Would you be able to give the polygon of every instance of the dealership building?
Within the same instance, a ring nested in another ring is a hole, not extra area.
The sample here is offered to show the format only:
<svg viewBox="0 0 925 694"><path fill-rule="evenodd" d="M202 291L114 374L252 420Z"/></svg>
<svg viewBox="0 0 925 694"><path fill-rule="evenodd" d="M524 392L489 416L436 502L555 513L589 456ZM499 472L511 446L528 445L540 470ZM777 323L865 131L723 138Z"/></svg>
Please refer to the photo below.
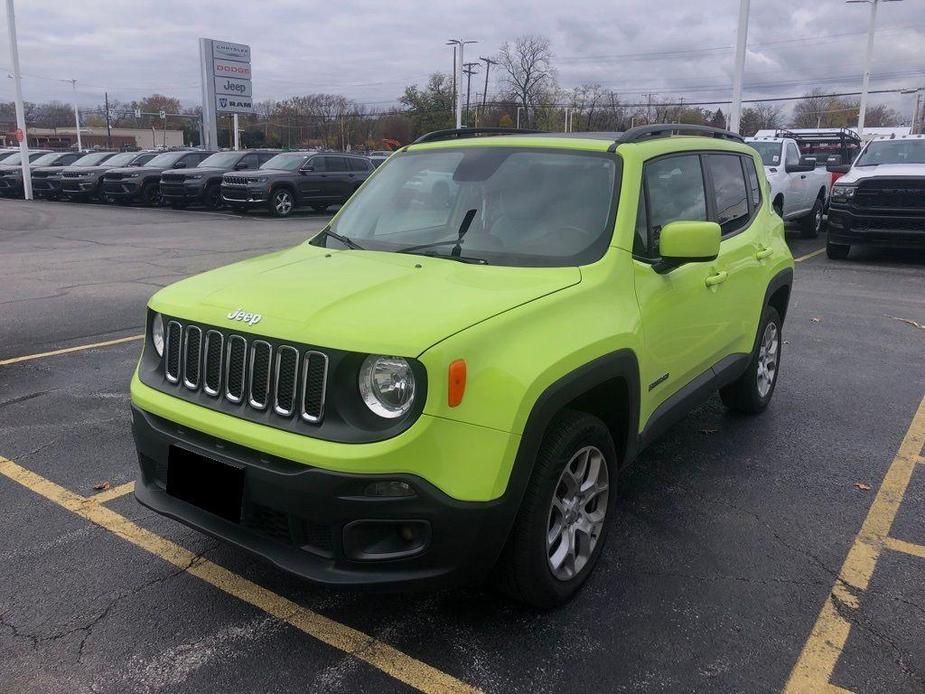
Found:
<svg viewBox="0 0 925 694"><path fill-rule="evenodd" d="M80 132L83 149L113 148L111 149L145 149L165 147L182 147L184 143L183 130L148 128L112 128L108 134L106 127L81 127ZM77 148L77 135L75 127L43 128L30 128L26 129L29 147L48 149L62 149ZM16 146L15 125L0 128L0 147Z"/></svg>

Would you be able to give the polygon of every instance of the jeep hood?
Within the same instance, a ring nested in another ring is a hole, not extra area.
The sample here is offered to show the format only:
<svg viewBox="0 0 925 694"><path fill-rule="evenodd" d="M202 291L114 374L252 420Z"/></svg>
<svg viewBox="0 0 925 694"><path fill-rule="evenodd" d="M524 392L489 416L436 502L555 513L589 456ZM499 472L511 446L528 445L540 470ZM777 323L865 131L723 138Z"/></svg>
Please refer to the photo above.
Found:
<svg viewBox="0 0 925 694"><path fill-rule="evenodd" d="M149 307L164 314L242 332L260 334L312 345L353 351L415 356L445 338L479 322L540 297L579 283L582 277L577 267L547 268L517 268L471 264L423 256L372 251L334 250L303 244L296 248L258 257L183 280L154 294ZM262 316L254 326L227 317L238 310Z"/></svg>
<svg viewBox="0 0 925 694"><path fill-rule="evenodd" d="M874 166L868 166L854 167L838 179L838 183L854 183L865 179L877 177L920 177L925 178L925 164L881 164Z"/></svg>

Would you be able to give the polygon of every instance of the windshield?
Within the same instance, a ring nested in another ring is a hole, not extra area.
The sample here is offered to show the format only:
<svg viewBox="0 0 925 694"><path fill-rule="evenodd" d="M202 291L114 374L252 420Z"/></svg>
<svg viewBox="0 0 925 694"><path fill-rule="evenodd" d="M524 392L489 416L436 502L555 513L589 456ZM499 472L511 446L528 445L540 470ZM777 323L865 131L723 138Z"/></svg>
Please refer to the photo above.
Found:
<svg viewBox="0 0 925 694"><path fill-rule="evenodd" d="M117 154L104 162L106 167L122 167L127 166L138 156L138 152L126 152Z"/></svg>
<svg viewBox="0 0 925 694"><path fill-rule="evenodd" d="M113 155L109 152L98 152L94 153L88 154L76 160L71 166L93 166Z"/></svg>
<svg viewBox="0 0 925 694"><path fill-rule="evenodd" d="M751 141L746 144L757 150L762 160L763 165L768 167L781 165L781 142L771 142L773 141L761 142Z"/></svg>
<svg viewBox="0 0 925 694"><path fill-rule="evenodd" d="M391 157L349 202L331 225L331 232L348 237L365 249L409 252L446 257L459 256L465 261L518 266L560 266L584 264L601 258L611 236L619 160L611 155L586 152L493 147L467 148L405 153ZM341 247L331 236L321 235L316 243ZM465 235L456 249L460 232Z"/></svg>
<svg viewBox="0 0 925 694"><path fill-rule="evenodd" d="M291 152L277 155L268 160L258 168L263 169L271 169L293 171L299 169L310 155L310 154L295 152Z"/></svg>
<svg viewBox="0 0 925 694"><path fill-rule="evenodd" d="M855 166L874 166L882 164L925 164L925 139L915 139L913 140L892 140L874 141L869 144L867 148L855 164Z"/></svg>
<svg viewBox="0 0 925 694"><path fill-rule="evenodd" d="M2 165L19 165L22 160L20 151L8 156L2 160Z"/></svg>
<svg viewBox="0 0 925 694"><path fill-rule="evenodd" d="M220 152L209 156L198 165L200 167L211 167L222 168L233 167L242 156L241 152Z"/></svg>
<svg viewBox="0 0 925 694"><path fill-rule="evenodd" d="M182 152L174 152L164 153L156 156L142 166L144 167L161 168L166 168L170 167L188 153L180 151Z"/></svg>
<svg viewBox="0 0 925 694"><path fill-rule="evenodd" d="M52 164L59 158L61 157L61 153L53 152L51 153L45 154L33 160L30 160L33 165L38 166L44 166Z"/></svg>

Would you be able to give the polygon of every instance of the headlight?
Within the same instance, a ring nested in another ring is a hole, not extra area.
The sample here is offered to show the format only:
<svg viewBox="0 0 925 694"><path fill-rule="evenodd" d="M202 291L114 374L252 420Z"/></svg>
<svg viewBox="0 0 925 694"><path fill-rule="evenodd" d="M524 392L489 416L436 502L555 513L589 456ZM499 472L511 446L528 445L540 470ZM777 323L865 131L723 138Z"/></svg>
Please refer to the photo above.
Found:
<svg viewBox="0 0 925 694"><path fill-rule="evenodd" d="M194 180L201 179L203 175L199 174L195 174L197 175L190 175L186 176L187 181L188 180Z"/></svg>
<svg viewBox="0 0 925 694"><path fill-rule="evenodd" d="M415 381L411 367L407 360L400 357L372 355L364 360L359 373L359 391L367 407L374 413L383 418L392 419L400 417L409 411L413 402L415 393Z"/></svg>
<svg viewBox="0 0 925 694"><path fill-rule="evenodd" d="M125 178L136 178L142 175L139 171L135 173L131 173L126 175Z"/></svg>
<svg viewBox="0 0 925 694"><path fill-rule="evenodd" d="M831 196L833 201L844 202L852 198L854 195L857 189L856 185L851 185L847 184L841 185L836 183L833 187Z"/></svg>
<svg viewBox="0 0 925 694"><path fill-rule="evenodd" d="M163 357L165 344L165 336L163 318L161 314L155 313L152 320L152 341L159 358Z"/></svg>
<svg viewBox="0 0 925 694"><path fill-rule="evenodd" d="M253 179L253 181L257 183L264 183L268 182L269 178L266 176L259 176Z"/></svg>

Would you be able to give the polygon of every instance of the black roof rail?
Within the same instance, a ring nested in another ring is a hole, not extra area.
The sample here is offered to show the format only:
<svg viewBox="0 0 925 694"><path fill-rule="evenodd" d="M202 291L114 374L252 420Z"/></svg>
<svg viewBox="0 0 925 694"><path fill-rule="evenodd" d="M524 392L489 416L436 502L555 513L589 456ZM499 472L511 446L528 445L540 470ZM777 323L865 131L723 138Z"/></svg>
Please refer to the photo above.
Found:
<svg viewBox="0 0 925 694"><path fill-rule="evenodd" d="M446 129L434 131L421 136L415 140L412 144L418 144L445 140L466 138L483 135L535 134L545 132L540 130L517 128L485 127L465 127L461 128Z"/></svg>
<svg viewBox="0 0 925 694"><path fill-rule="evenodd" d="M614 152L619 145L675 135L687 135L711 137L731 140L744 143L743 137L736 133L726 130L709 126L690 124L651 124L631 128L620 135L608 149L609 152Z"/></svg>

